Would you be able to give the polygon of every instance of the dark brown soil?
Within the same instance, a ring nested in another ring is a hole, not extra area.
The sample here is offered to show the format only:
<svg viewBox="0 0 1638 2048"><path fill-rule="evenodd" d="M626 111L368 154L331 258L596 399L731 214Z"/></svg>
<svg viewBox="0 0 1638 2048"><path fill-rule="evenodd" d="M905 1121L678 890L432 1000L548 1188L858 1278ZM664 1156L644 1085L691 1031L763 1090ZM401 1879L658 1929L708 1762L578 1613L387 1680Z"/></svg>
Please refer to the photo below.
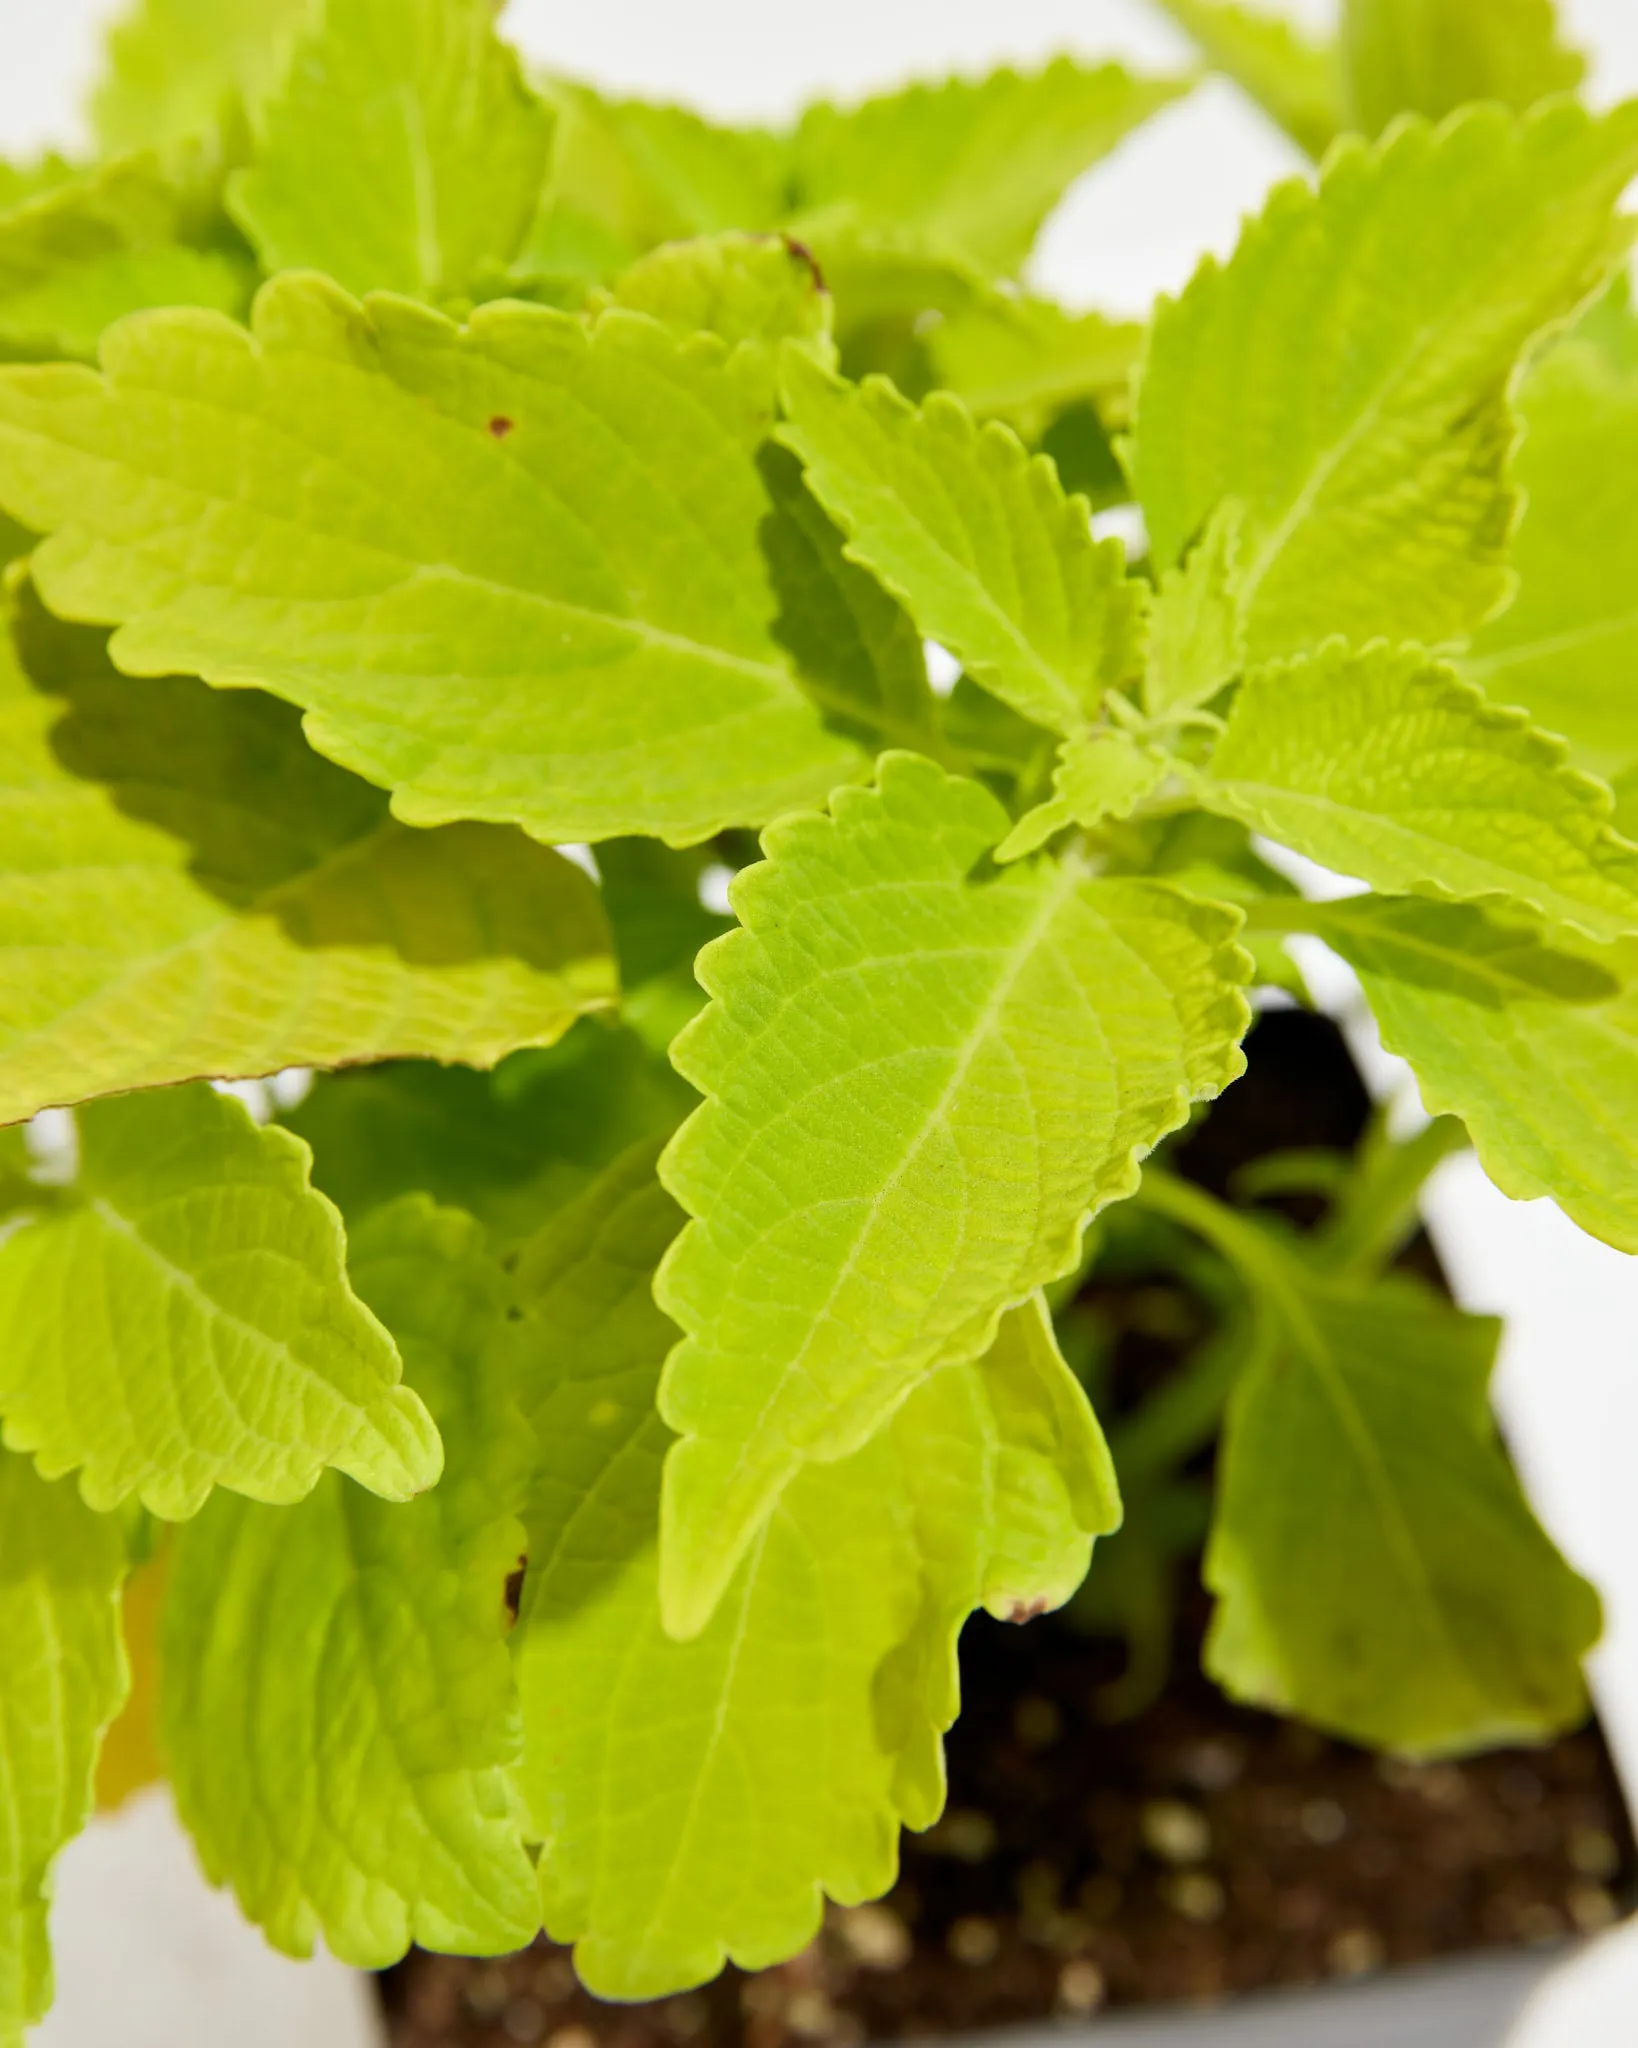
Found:
<svg viewBox="0 0 1638 2048"><path fill-rule="evenodd" d="M950 1807L931 1835L905 1838L902 1880L882 1904L831 1912L821 1939L801 1957L755 1979L731 1971L709 1988L647 2006L603 2006L578 1988L565 1952L543 1941L521 1956L487 1964L416 1954L382 1980L394 2048L679 2048L781 2048L926 2036L1124 2005L1211 2000L1239 1992L1351 1976L1478 1949L1554 1941L1614 1920L1635 1878L1634 1842L1602 1737L1589 1728L1548 1748L1421 1767L1384 1760L1291 1723L1229 1706L1198 1670L1207 1601L1185 1565L1170 1685L1138 1718L1110 1724L1107 1688L1122 1666L1120 1649L1056 1616L1018 1630L976 1618L962 1641L964 1712L949 1740ZM1180 1152L1185 1171L1222 1193L1239 1164L1274 1149L1353 1145L1368 1113L1363 1091L1331 1026L1297 1013L1275 1013L1255 1033L1251 1073ZM1101 1399L1118 1409L1155 1382L1193 1334L1188 1308L1170 1329L1141 1270L1097 1293L1114 1345ZM1425 1272L1436 1271L1424 1243L1408 1255Z"/></svg>
<svg viewBox="0 0 1638 2048"><path fill-rule="evenodd" d="M525 1955L488 1965L418 1954L386 1980L394 2048L496 2048L541 2041L558 2048L732 2048L922 2036L1122 2004L1195 2000L1364 1972L1486 1947L1551 1941L1613 1921L1633 1871L1633 1844L1602 1740L1590 1729L1542 1750L1416 1768L1385 1761L1270 1717L1233 1709L1185 1664L1164 1700L1134 1723L1104 1726L1091 1696L1111 1671L1101 1647L1050 1621L1016 1631L979 1619L963 1644L967 1703L950 1741L951 1808L930 1836L906 1838L902 1881L884 1904L833 1913L816 1947L783 1968L647 2006L601 2006L577 1987L564 1952L543 1941Z"/></svg>

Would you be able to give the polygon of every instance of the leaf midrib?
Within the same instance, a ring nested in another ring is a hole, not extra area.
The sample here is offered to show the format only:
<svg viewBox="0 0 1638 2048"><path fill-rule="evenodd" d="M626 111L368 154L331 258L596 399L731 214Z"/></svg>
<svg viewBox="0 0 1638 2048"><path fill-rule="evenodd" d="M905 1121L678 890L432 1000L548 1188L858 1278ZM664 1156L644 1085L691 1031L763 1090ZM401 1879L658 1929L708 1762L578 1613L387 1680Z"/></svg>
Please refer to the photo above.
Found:
<svg viewBox="0 0 1638 2048"><path fill-rule="evenodd" d="M808 1316L807 1333L794 1354L785 1363L756 1415L742 1433L742 1447L732 1469L736 1478L756 1451L767 1457L760 1443L769 1417L793 1379L802 1373L821 1327L827 1322L840 1293L854 1275L877 1213L891 1199L950 1109L979 1055L995 1034L1018 982L1047 937L1061 910L1080 887L1081 875L1074 861L1066 861L1053 872L1051 881L1018 940L1004 956L991 993L975 1020L936 1100L930 1105L917 1128L907 1135L898 1165L884 1182L862 1218L824 1301Z"/></svg>

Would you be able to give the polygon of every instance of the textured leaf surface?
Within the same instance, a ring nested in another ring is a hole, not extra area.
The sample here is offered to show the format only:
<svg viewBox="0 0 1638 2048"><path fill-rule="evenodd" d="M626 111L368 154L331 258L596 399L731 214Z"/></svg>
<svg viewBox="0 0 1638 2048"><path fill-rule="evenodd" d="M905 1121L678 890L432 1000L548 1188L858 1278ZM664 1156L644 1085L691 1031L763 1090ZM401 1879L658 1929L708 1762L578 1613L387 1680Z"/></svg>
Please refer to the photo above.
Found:
<svg viewBox="0 0 1638 2048"><path fill-rule="evenodd" d="M525 1947L539 1924L533 1872L510 1814L504 1771L519 1750L520 1723L506 1640L505 1585L524 1552L520 1520L534 1449L493 1358L505 1289L472 1220L413 1196L381 1212L354 1235L358 1288L398 1338L409 1376L443 1431L448 1464L436 1490L406 1506L387 1506L332 1473L297 1507L269 1508L219 1495L179 1536L165 1627L167 1740L180 1809L214 1882L232 1884L246 1913L286 1952L309 1954L316 1935L340 1959L370 1968L397 1961L411 1941L472 1955Z"/></svg>
<svg viewBox="0 0 1638 2048"><path fill-rule="evenodd" d="M735 376L711 341L679 344L643 317L611 312L592 334L565 314L515 305L482 310L465 331L398 300L362 309L319 278L290 277L260 295L255 335L199 314L156 315L118 328L104 347L105 375L61 367L0 372L0 499L49 539L34 562L44 597L62 615L122 626L112 654L129 674L197 673L216 684L257 684L303 705L318 749L395 792L396 813L416 825L469 818L517 823L551 843L639 831L689 841L815 798L855 771L855 751L824 730L768 630L772 606L758 535L769 508L753 459L767 398Z"/></svg>
<svg viewBox="0 0 1638 2048"><path fill-rule="evenodd" d="M1073 1266L1087 1217L1135 1186L1138 1159L1240 1071L1245 1011L1236 914L1145 883L1098 882L1074 864L1018 866L978 882L972 870L1006 830L1005 813L983 789L911 756L887 755L876 790L839 792L831 816L786 819L764 837L769 861L737 878L733 902L744 928L705 950L698 972L715 1001L673 1045L673 1063L708 1097L667 1151L665 1183L694 1218L660 1274L659 1301L689 1334L667 1367L661 1410L684 1439L668 1458L663 1588L668 1625L683 1635L701 1628L782 1490L808 1460L835 1460L865 1443L921 1379L986 1351L1001 1312Z"/></svg>
<svg viewBox="0 0 1638 2048"><path fill-rule="evenodd" d="M1377 0L1342 0L1339 46L1343 89L1351 125L1374 135L1402 112L1416 112L1437 119L1472 101L1499 101L1521 111L1550 94L1575 91L1585 75L1585 61L1560 39L1552 0Z"/></svg>
<svg viewBox="0 0 1638 2048"><path fill-rule="evenodd" d="M103 329L130 312L160 305L197 306L237 313L250 291L247 267L224 252L183 245L185 201L154 159L138 155L50 182L0 212L0 343L11 354L94 356Z"/></svg>
<svg viewBox="0 0 1638 2048"><path fill-rule="evenodd" d="M1105 727L1066 739L1054 772L1054 797L1022 818L997 851L996 859L1005 862L1035 851L1070 823L1092 827L1108 819L1125 817L1164 781L1168 770L1165 758L1146 748L1121 729Z"/></svg>
<svg viewBox="0 0 1638 2048"><path fill-rule="evenodd" d="M90 1819L97 1747L103 1729L118 1714L128 1683L120 1641L117 1592L127 1562L118 1524L87 1509L71 1483L46 1484L25 1458L0 1451L0 1793L0 2045L22 2048L26 2026L43 2016L52 1992L47 1920L51 1865L60 1850Z"/></svg>
<svg viewBox="0 0 1638 2048"><path fill-rule="evenodd" d="M1158 568L1172 567L1226 497L1246 508L1240 601L1254 660L1313 647L1331 633L1440 643L1468 631L1497 609L1509 591L1506 552L1517 500L1505 472L1516 431L1507 390L1530 338L1570 314L1606 273L1629 240L1613 209L1638 166L1638 105L1597 120L1564 103L1519 122L1496 108L1471 110L1438 131L1410 122L1373 150L1351 142L1329 160L1317 193L1301 183L1279 188L1226 267L1208 261L1179 300L1160 308L1140 382L1133 469Z"/></svg>
<svg viewBox="0 0 1638 2048"><path fill-rule="evenodd" d="M1090 68L1061 57L1036 73L999 69L978 83L960 79L914 86L844 109L824 102L806 109L794 140L794 184L801 228L823 251L828 232L839 226L878 223L929 248L960 254L991 275L1012 275L1022 266L1044 221L1073 182L1143 121L1186 89L1186 82L1134 75L1116 64Z"/></svg>
<svg viewBox="0 0 1638 2048"><path fill-rule="evenodd" d="M516 57L496 34L493 0L320 0L317 19L298 47L282 89L261 111L255 164L232 181L231 208L268 269L320 269L355 294L387 289L436 301L465 292L482 271L511 261L536 211L551 149L552 111L523 85Z"/></svg>
<svg viewBox="0 0 1638 2048"><path fill-rule="evenodd" d="M1205 1578L1220 1602L1206 1646L1207 1669L1237 1698L1313 1720L1356 1741L1419 1755L1543 1738L1576 1724L1587 1710L1580 1661L1600 1629L1597 1595L1568 1568L1532 1516L1497 1439L1486 1393L1500 1325L1459 1313L1418 1284L1395 1279L1364 1292L1323 1283L1282 1258L1280 1295L1267 1305L1262 1347L1240 1381L1228 1414Z"/></svg>
<svg viewBox="0 0 1638 2048"><path fill-rule="evenodd" d="M249 1078L287 1068L411 1054L488 1064L518 1045L557 1039L581 1012L612 1002L617 989L608 928L591 881L576 867L512 829L471 824L422 833L395 822L381 794L311 753L292 709L254 692L219 693L178 678L135 685L109 667L100 636L56 624L25 603L19 635L39 686L0 647L0 1121L25 1118L44 1106L194 1077Z"/></svg>
<svg viewBox="0 0 1638 2048"><path fill-rule="evenodd" d="M794 1954L818 1931L822 1888L848 1902L877 1894L893 1880L898 1824L928 1825L943 1803L940 1735L956 1712L955 1632L981 1602L1007 1614L1060 1603L1085 1571L1091 1536L1112 1526L1119 1512L1103 1438L1035 1303L1007 1318L989 1359L929 1382L875 1441L840 1464L809 1470L790 1488L705 1634L681 1644L660 1631L656 1594L659 1490L667 1433L653 1412L655 1381L674 1332L651 1299L653 1267L683 1218L654 1182L651 1151L624 1160L527 1251L520 1276L531 1318L520 1334L545 1463L530 1513L530 1566L518 1652L527 1733L521 1785L542 1845L540 1872L549 1929L576 1944L580 1974L602 1996L653 1996L713 1976L727 1955L751 1968Z"/></svg>
<svg viewBox="0 0 1638 2048"><path fill-rule="evenodd" d="M1235 592L1242 558L1244 515L1238 500L1228 499L1213 516L1198 545L1188 552L1181 565L1163 571L1153 607L1143 695L1151 714L1171 713L1205 705L1241 673L1245 664L1245 638Z"/></svg>
<svg viewBox="0 0 1638 2048"><path fill-rule="evenodd" d="M1569 740L1575 761L1592 772L1610 778L1638 759L1638 592L1633 589L1632 566L1638 555L1638 365L1579 334L1556 347L1533 373L1521 395L1526 434L1515 468L1526 502L1512 557L1520 588L1511 607L1478 634L1463 667L1497 702L1525 704L1537 722ZM1638 322L1624 307L1610 317L1638 336Z"/></svg>
<svg viewBox="0 0 1638 2048"><path fill-rule="evenodd" d="M612 303L649 315L681 335L708 330L731 344L792 339L824 344L830 332L831 303L813 258L799 245L781 236L734 233L662 246L641 259L620 277L610 295Z"/></svg>
<svg viewBox="0 0 1638 2048"><path fill-rule="evenodd" d="M154 1513L174 1520L194 1515L217 1484L272 1503L300 1499L328 1463L390 1499L402 1499L436 1482L442 1453L422 1403L402 1386L394 1343L348 1286L339 1214L308 1186L308 1151L285 1131L254 1127L242 1105L202 1087L110 1099L79 1114L80 1176L72 1196L0 1243L0 1408L10 1449L34 1454L47 1477L79 1469L86 1500L107 1509L135 1495Z"/></svg>
<svg viewBox="0 0 1638 2048"><path fill-rule="evenodd" d="M1207 774L1196 778L1200 799L1334 870L1390 892L1424 892L1456 898L1511 897L1560 923L1605 939L1638 930L1638 849L1612 832L1608 790L1564 764L1562 745L1531 727L1523 716L1487 704L1475 688L1419 651L1374 647L1355 654L1335 641L1314 657L1257 670L1245 680Z"/></svg>
<svg viewBox="0 0 1638 2048"><path fill-rule="evenodd" d="M111 154L213 136L222 120L276 82L301 21L312 11L312 0L135 0L109 34L105 64L90 110L100 143Z"/></svg>
<svg viewBox="0 0 1638 2048"><path fill-rule="evenodd" d="M1304 150L1317 159L1323 155L1343 124L1337 62L1331 48L1303 34L1281 14L1227 0L1160 0L1160 4L1192 37L1212 64L1251 96Z"/></svg>
<svg viewBox="0 0 1638 2048"><path fill-rule="evenodd" d="M1608 949L1549 944L1527 927L1468 906L1363 898L1327 907L1318 929L1359 973L1388 1047L1410 1061L1430 1113L1453 1112L1466 1121L1486 1171L1506 1193L1521 1200L1551 1195L1581 1227L1630 1253L1638 1253L1638 944Z"/></svg>
<svg viewBox="0 0 1638 2048"><path fill-rule="evenodd" d="M802 458L813 494L847 534L850 553L905 603L922 634L946 647L978 681L1027 717L1072 732L1097 710L1105 693L1141 662L1142 591L1125 577L1120 543L1092 540L1085 501L1065 495L1050 460L1030 456L1014 434L998 423L977 428L959 401L938 392L916 409L881 377L853 386L791 350L782 368L787 418L779 437Z"/></svg>
<svg viewBox="0 0 1638 2048"><path fill-rule="evenodd" d="M1063 408L1083 402L1118 412L1142 346L1143 330L1134 323L1113 321L1098 313L1071 314L1045 300L997 294L941 322L926 339L937 383L960 397L974 417L1002 419L1028 441L1035 441Z"/></svg>

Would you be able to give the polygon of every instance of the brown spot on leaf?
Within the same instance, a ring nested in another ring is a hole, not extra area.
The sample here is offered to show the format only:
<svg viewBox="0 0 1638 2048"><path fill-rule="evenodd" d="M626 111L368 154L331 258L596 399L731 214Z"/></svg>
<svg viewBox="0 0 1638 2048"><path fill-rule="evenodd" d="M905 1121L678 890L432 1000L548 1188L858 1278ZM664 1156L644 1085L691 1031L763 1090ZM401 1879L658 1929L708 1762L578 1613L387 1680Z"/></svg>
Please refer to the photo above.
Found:
<svg viewBox="0 0 1638 2048"><path fill-rule="evenodd" d="M505 1603L511 1621L514 1625L519 1618L522 1594L528 1563L527 1556L521 1556L516 1567L506 1578L504 1593Z"/></svg>
<svg viewBox="0 0 1638 2048"><path fill-rule="evenodd" d="M829 292L822 267L815 254L805 243L793 236L785 235L783 239L790 255L807 266L810 271L814 288L821 293Z"/></svg>
<svg viewBox="0 0 1638 2048"><path fill-rule="evenodd" d="M514 430L515 422L506 416L498 415L491 418L488 424L488 431L492 437L498 441L506 439Z"/></svg>
<svg viewBox="0 0 1638 2048"><path fill-rule="evenodd" d="M1009 1607L1006 1620L1015 1624L1026 1623L1044 1614L1049 1610L1050 1602L1045 1598L1039 1597L1030 1601L1015 1600Z"/></svg>

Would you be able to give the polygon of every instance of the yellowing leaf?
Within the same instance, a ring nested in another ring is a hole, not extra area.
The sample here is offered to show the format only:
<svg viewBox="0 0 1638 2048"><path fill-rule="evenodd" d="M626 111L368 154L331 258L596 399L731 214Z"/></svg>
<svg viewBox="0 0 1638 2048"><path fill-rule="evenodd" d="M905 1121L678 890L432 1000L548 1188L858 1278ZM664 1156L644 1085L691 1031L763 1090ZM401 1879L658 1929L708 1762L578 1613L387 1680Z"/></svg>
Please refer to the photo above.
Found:
<svg viewBox="0 0 1638 2048"><path fill-rule="evenodd" d="M1638 850L1611 830L1609 791L1566 765L1562 745L1531 727L1523 715L1488 705L1476 689L1419 650L1376 646L1357 653L1333 642L1314 657L1256 670L1243 683L1207 771L1193 780L1199 799L1344 875L1358 877L1380 890L1472 899L1493 896L1515 899L1558 923L1603 939L1638 932Z"/></svg>
<svg viewBox="0 0 1638 2048"><path fill-rule="evenodd" d="M1517 502L1506 472L1516 430L1507 394L1531 340L1573 312L1615 265L1631 234L1614 209L1638 167L1638 104L1599 119L1561 103L1520 121L1495 108L1471 109L1439 130L1407 122L1373 149L1349 143L1329 158L1317 192L1300 183L1278 189L1227 265L1205 264L1180 299L1159 309L1140 381L1132 469L1159 570L1173 567L1226 498L1245 508L1238 600L1253 661L1310 649L1331 635L1441 643L1466 633L1499 608L1508 593L1507 549Z"/></svg>
<svg viewBox="0 0 1638 2048"><path fill-rule="evenodd" d="M1035 1301L1005 1319L988 1359L927 1382L873 1442L837 1465L811 1468L789 1488L704 1634L683 1644L661 1632L657 1603L658 1503L667 1433L652 1412L655 1386L673 1332L649 1294L654 1264L683 1219L653 1181L652 1149L629 1155L526 1250L519 1276L528 1318L514 1332L544 1464L529 1515L531 1563L517 1644L527 1743L519 1784L542 1844L540 1877L549 1931L576 1944L576 1968L600 1996L651 1997L713 1976L728 1956L752 1969L794 1953L818 1931L823 1889L848 1902L875 1895L892 1882L899 1824L929 1825L944 1802L940 1736L956 1712L955 1633L979 1603L1016 1617L1062 1601L1084 1573L1093 1537L1120 1514L1104 1441Z"/></svg>
<svg viewBox="0 0 1638 2048"><path fill-rule="evenodd" d="M135 685L109 667L99 635L61 628L25 601L19 639L39 685L0 646L0 1120L25 1119L43 1106L196 1077L250 1078L293 1066L416 1054L488 1065L517 1045L555 1041L581 1013L612 1003L616 991L609 933L593 886L580 870L512 829L469 824L423 833L393 821L380 794L311 753L294 712L266 697L174 679Z"/></svg>
<svg viewBox="0 0 1638 2048"><path fill-rule="evenodd" d="M90 1511L71 1483L46 1484L26 1459L0 1450L0 1777L0 2045L22 2048L26 2027L43 2016L53 1993L47 1924L51 1866L61 1849L91 1816L93 1774L101 1732L119 1711L129 1684L119 1636L118 1591L127 1560L118 1523Z"/></svg>
<svg viewBox="0 0 1638 2048"><path fill-rule="evenodd" d="M9 1449L32 1453L48 1478L79 1470L86 1501L106 1510L134 1496L169 1520L194 1515L217 1484L272 1503L298 1500L331 1464L387 1498L402 1500L436 1482L442 1460L438 1437L420 1401L400 1384L400 1363L389 1334L355 1297L346 1278L340 1216L308 1183L307 1148L284 1130L255 1128L241 1104L202 1087L112 1099L81 1112L79 1182L0 1244L0 1412Z"/></svg>
<svg viewBox="0 0 1638 2048"><path fill-rule="evenodd" d="M494 0L319 0L311 30L298 44L281 90L259 110L256 161L231 182L230 207L268 269L320 269L354 293L388 289L437 301L466 293L486 269L502 267L516 254L536 210L551 148L552 113L523 83L515 55L496 35Z"/></svg>
<svg viewBox="0 0 1638 2048"><path fill-rule="evenodd" d="M802 458L811 491L848 537L848 552L906 605L922 634L946 647L981 684L1026 716L1061 731L1074 731L1097 711L1106 692L1142 664L1143 591L1125 578L1120 543L1093 541L1086 501L1065 495L1050 460L1030 456L1009 429L995 423L979 428L956 399L936 392L918 410L881 377L857 387L831 375L801 352L787 350L782 373L787 419L778 436Z"/></svg>
<svg viewBox="0 0 1638 2048"><path fill-rule="evenodd" d="M667 1149L664 1181L694 1219L661 1269L657 1298L688 1334L666 1368L661 1413L682 1438L667 1460L662 1595L668 1627L685 1636L702 1628L786 1486L808 1462L837 1460L866 1443L922 1379L987 1351L1001 1313L1074 1265L1087 1218L1135 1186L1139 1158L1240 1071L1245 1012L1237 914L1147 883L1096 880L1073 861L973 873L1007 826L1001 807L982 788L910 755L885 756L877 789L840 791L829 816L786 819L766 834L767 863L740 875L732 900L744 927L705 949L698 971L715 1000L673 1045L673 1064L708 1097Z"/></svg>
<svg viewBox="0 0 1638 2048"><path fill-rule="evenodd" d="M468 818L519 824L549 843L643 832L685 843L815 798L857 771L856 750L825 731L769 632L773 607L758 537L769 508L753 457L767 419L767 393L706 338L680 344L644 317L614 311L594 328L547 309L510 305L481 310L466 330L400 300L360 307L319 278L286 277L261 294L254 335L203 314L160 314L125 324L108 337L103 376L64 367L0 371L0 499L49 538L34 560L44 598L60 615L121 626L112 655L129 674L196 673L219 685L257 685L304 705L308 738L324 753L394 791L396 815L421 826Z"/></svg>
<svg viewBox="0 0 1638 2048"><path fill-rule="evenodd" d="M449 1461L440 1485L407 1507L383 1504L332 1472L299 1506L273 1509L219 1495L178 1537L165 1626L166 1734L180 1810L214 1882L232 1884L246 1912L281 1950L305 1956L319 1934L333 1955L368 1968L398 1961L412 1940L471 1955L525 1947L539 1924L533 1874L510 1812L503 1772L519 1749L518 1710L506 1646L505 1586L523 1558L522 1504L534 1448L492 1359L505 1291L472 1220L412 1197L379 1212L355 1236L357 1284L402 1344L408 1373L444 1432Z"/></svg>

